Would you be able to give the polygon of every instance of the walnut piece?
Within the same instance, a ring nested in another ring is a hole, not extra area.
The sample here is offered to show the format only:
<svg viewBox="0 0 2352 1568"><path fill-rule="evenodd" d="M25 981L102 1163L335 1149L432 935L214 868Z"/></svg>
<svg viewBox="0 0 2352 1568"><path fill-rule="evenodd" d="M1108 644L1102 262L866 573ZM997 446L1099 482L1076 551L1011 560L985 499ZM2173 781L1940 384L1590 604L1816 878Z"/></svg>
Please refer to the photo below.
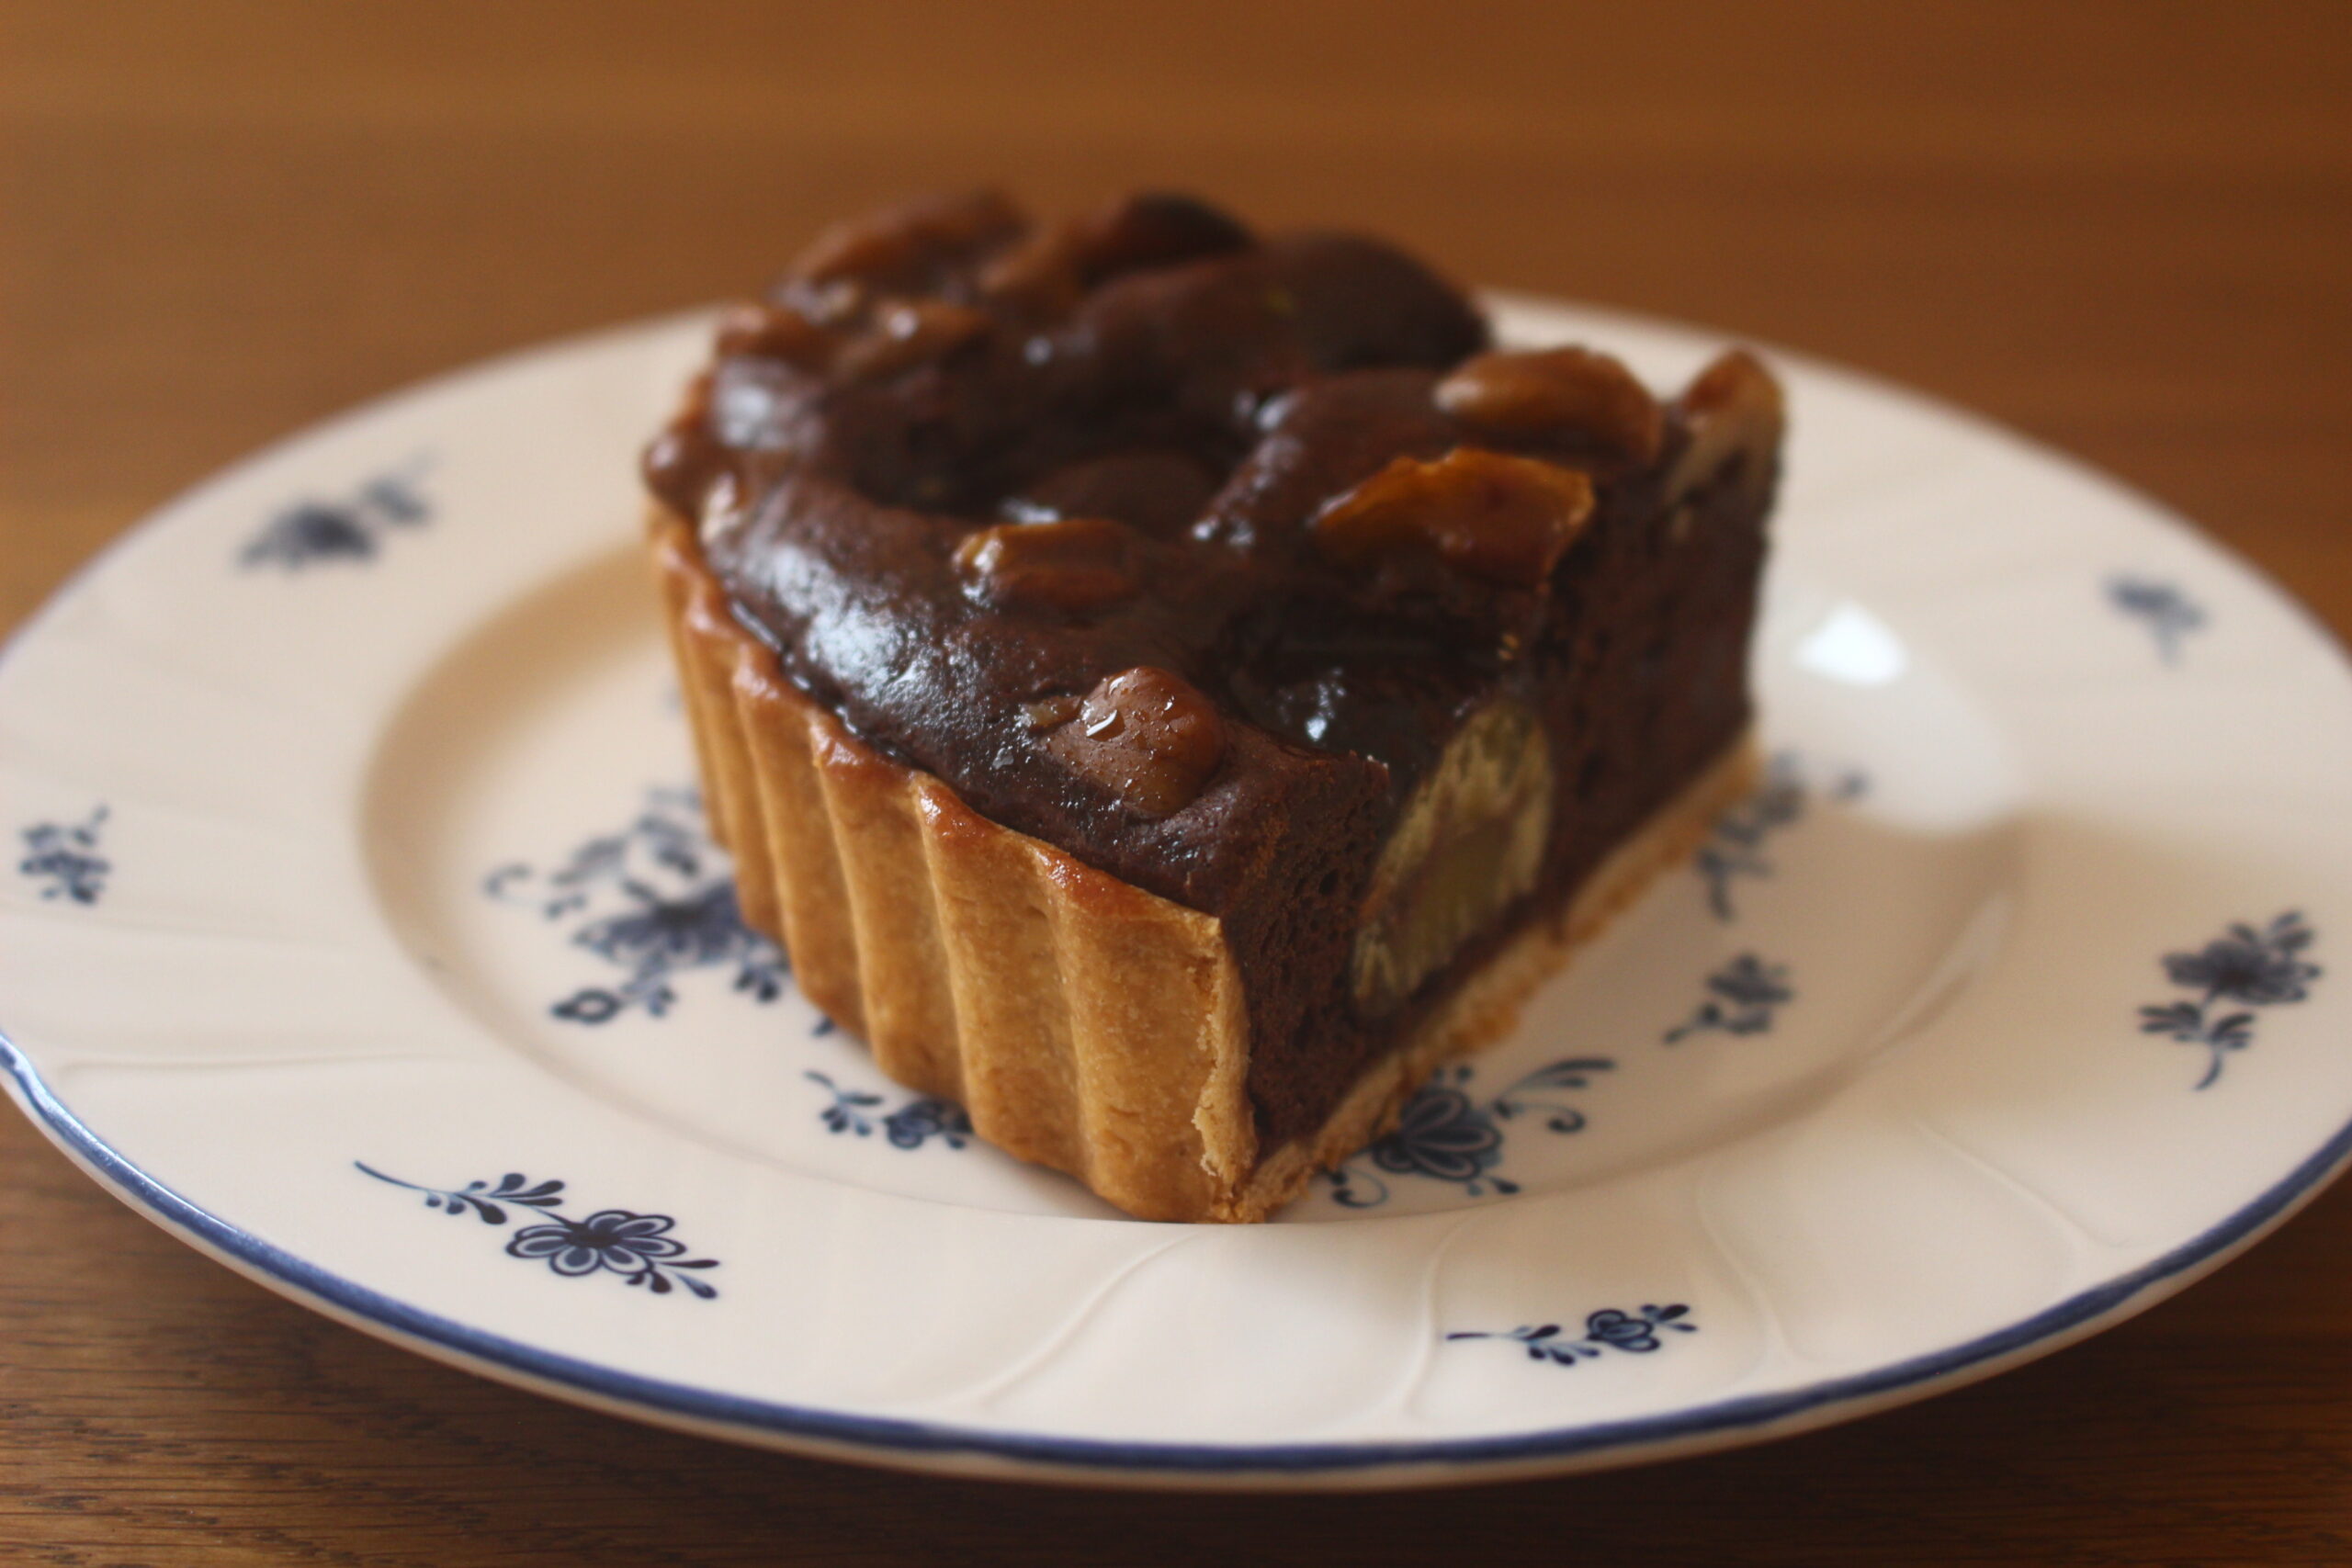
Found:
<svg viewBox="0 0 2352 1568"><path fill-rule="evenodd" d="M1363 569L1432 558L1458 572L1495 586L1531 589L1541 585L1591 517L1595 496L1588 476L1552 463L1464 447L1430 463L1401 457L1323 508L1313 524L1315 542L1328 559L1344 568Z"/></svg>
<svg viewBox="0 0 2352 1568"><path fill-rule="evenodd" d="M1640 464L1655 460L1663 440L1663 414L1655 398L1622 362L1608 355L1570 346L1531 352L1491 352L1473 356L1439 383L1435 396L1441 409L1474 430L1509 440L1534 440L1561 434L1587 437Z"/></svg>
<svg viewBox="0 0 2352 1568"><path fill-rule="evenodd" d="M1736 459L1742 461L1741 485L1752 494L1762 491L1777 472L1779 452L1786 424L1785 396L1778 381L1755 355L1742 348L1725 353L1702 370L1679 398L1679 406L1690 436L1666 479L1665 498L1668 506L1679 502Z"/></svg>

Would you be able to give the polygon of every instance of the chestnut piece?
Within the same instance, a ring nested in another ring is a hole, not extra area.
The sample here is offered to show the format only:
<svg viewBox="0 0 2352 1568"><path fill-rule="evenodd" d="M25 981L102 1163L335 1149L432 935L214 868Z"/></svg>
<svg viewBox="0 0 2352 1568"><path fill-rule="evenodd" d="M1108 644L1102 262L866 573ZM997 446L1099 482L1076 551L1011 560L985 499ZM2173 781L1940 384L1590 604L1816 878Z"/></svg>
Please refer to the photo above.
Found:
<svg viewBox="0 0 2352 1568"><path fill-rule="evenodd" d="M1503 588L1539 588L1589 520L1595 502L1589 477L1548 462L1463 447L1430 463L1401 457L1323 508L1313 524L1314 541L1327 558L1346 569L1371 569L1430 557L1472 579Z"/></svg>
<svg viewBox="0 0 2352 1568"><path fill-rule="evenodd" d="M1494 699L1464 722L1407 802L1377 863L1363 904L1351 962L1352 999L1366 1018L1392 1013L1476 934L1491 926L1513 902L1536 886L1549 839L1555 795L1548 741L1536 713L1516 698Z"/></svg>
<svg viewBox="0 0 2352 1568"><path fill-rule="evenodd" d="M1561 435L1588 437L1639 464L1655 460L1663 441L1663 413L1650 391L1615 357L1579 347L1569 346L1532 352L1491 352L1474 356L1445 378L1436 388L1436 400L1443 411L1479 433L1514 441L1538 441Z"/></svg>
<svg viewBox="0 0 2352 1568"><path fill-rule="evenodd" d="M1698 375L1678 401L1690 438L1683 451L1676 458L1666 479L1665 497L1669 505L1679 502L1736 457L1742 459L1741 489L1751 500L1759 498L1777 475L1779 453L1786 423L1785 397L1779 382L1753 353L1736 348L1719 356Z"/></svg>
<svg viewBox="0 0 2352 1568"><path fill-rule="evenodd" d="M1103 608L1133 596L1142 586L1135 558L1136 534L1125 525L1110 519L1085 517L1047 522L1003 524L978 530L965 538L956 552L956 565L974 595L1002 609L1047 609L1074 614Z"/></svg>
<svg viewBox="0 0 2352 1568"><path fill-rule="evenodd" d="M1128 810L1149 818L1170 816L1195 799L1221 762L1227 743L1224 722L1208 697L1181 677L1155 667L1136 667L1102 680L1085 695L1075 719L1052 731L1044 741L1047 751L1077 773L1114 795Z"/></svg>

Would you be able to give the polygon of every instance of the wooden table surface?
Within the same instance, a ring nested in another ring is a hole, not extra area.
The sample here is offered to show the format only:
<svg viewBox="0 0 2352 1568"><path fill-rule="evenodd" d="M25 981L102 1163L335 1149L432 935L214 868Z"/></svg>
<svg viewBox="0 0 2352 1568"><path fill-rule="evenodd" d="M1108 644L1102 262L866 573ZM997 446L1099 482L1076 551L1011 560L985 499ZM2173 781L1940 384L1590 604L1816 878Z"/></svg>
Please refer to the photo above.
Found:
<svg viewBox="0 0 2352 1568"><path fill-rule="evenodd" d="M1635 6L1604 17L1562 5L1011 6L96 5L0 6L0 629L14 625L107 538L220 463L355 400L531 340L747 289L825 219L895 193L999 179L1046 209L1148 182L1211 191L1262 222L1377 225L1469 277L1696 320L1839 358L1975 407L2113 471L2263 565L2344 634L2352 621L2352 14L2345 4ZM0 1118L0 1561L10 1564L1374 1561L1777 1563L2263 1563L2352 1562L2352 1186L2327 1195L2243 1261L2120 1329L1996 1381L1853 1426L1702 1461L1554 1482L1368 1497L1190 1497L949 1483L763 1454L646 1429L477 1381L330 1324L229 1274L114 1203L13 1115Z"/></svg>

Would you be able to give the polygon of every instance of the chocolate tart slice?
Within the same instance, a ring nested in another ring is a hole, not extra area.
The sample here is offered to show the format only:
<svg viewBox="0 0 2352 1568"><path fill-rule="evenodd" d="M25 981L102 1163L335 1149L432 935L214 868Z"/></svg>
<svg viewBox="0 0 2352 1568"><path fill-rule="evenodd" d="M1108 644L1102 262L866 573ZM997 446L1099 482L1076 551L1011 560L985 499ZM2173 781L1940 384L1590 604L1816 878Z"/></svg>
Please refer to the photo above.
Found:
<svg viewBox="0 0 2352 1568"><path fill-rule="evenodd" d="M1576 348L1500 353L1463 294L1390 246L1343 234L1260 237L1198 201L1148 194L1051 226L983 194L917 202L827 232L762 301L730 310L679 415L647 452L654 551L716 833L734 854L744 918L785 944L805 994L865 1041L891 1077L964 1104L980 1135L1149 1219L1258 1221L1382 1131L1436 1063L1506 1033L1524 996L1658 872L1679 862L1753 777L1746 664L1783 423L1781 389L1751 355L1729 353L1664 404L1609 356Z"/></svg>

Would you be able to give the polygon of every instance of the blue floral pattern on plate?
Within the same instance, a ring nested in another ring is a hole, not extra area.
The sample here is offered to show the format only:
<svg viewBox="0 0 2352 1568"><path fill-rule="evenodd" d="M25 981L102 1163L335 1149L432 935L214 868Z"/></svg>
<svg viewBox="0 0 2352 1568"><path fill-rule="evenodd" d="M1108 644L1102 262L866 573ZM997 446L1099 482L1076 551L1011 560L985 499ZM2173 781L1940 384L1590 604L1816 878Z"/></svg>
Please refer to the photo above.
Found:
<svg viewBox="0 0 2352 1568"><path fill-rule="evenodd" d="M19 830L26 852L17 868L22 875L46 883L40 895L45 899L62 898L84 905L96 905L104 892L106 878L113 868L110 860L99 852L100 835L109 809L102 804L79 823L42 822Z"/></svg>
<svg viewBox="0 0 2352 1568"><path fill-rule="evenodd" d="M2168 979L2176 986L2200 993L2197 998L2141 1007L2141 1032L2206 1048L2210 1055L2208 1069L2194 1087L2202 1091L2219 1079L2229 1055L2245 1049L2253 1043L2256 1014L2248 1010L2302 1001L2323 969L2301 957L2316 935L2299 911L2290 910L2261 927L2237 922L2199 950L2165 954L2161 963ZM2223 1003L2238 1004L2240 1011L2219 1011Z"/></svg>
<svg viewBox="0 0 2352 1568"><path fill-rule="evenodd" d="M2207 612L2176 585L2168 581L2119 572L2107 579L2104 589L2109 604L2123 615L2142 621L2155 642L2161 661L2169 667L2178 664L2185 637L2208 625Z"/></svg>
<svg viewBox="0 0 2352 1568"><path fill-rule="evenodd" d="M316 563L338 560L364 564L376 558L383 540L394 532L420 526L431 519L434 510L417 484L424 464L420 460L369 479L347 497L338 501L301 500L276 513L239 553L239 565L250 570L270 565L294 572Z"/></svg>
<svg viewBox="0 0 2352 1568"><path fill-rule="evenodd" d="M669 1234L676 1224L671 1216L607 1208L577 1219L556 1212L565 1201L562 1179L532 1181L521 1173L506 1173L494 1184L478 1179L458 1189L439 1189L402 1180L355 1160L356 1168L379 1181L424 1194L425 1206L457 1218L470 1213L487 1225L504 1226L510 1208L533 1210L546 1216L544 1222L521 1227L509 1239L504 1249L510 1257L544 1261L558 1276L575 1279L606 1271L655 1294L666 1294L680 1286L702 1300L715 1299L718 1289L691 1272L719 1267L716 1259L685 1258L686 1246Z"/></svg>
<svg viewBox="0 0 2352 1568"><path fill-rule="evenodd" d="M1705 996L1688 1021L1665 1032L1662 1043L1672 1045L1699 1032L1716 1032L1743 1036L1770 1032L1778 1008L1792 1000L1795 993L1788 982L1788 965L1766 963L1752 953L1742 953L1709 975L1704 981Z"/></svg>
<svg viewBox="0 0 2352 1568"><path fill-rule="evenodd" d="M1798 754L1784 750L1771 756L1763 783L1746 798L1723 813L1692 859L1706 887L1709 908L1721 922L1737 919L1732 891L1737 879L1769 879L1776 874L1776 864L1762 852L1770 837L1803 821L1815 798L1839 803L1854 800L1868 792L1868 773L1854 768L1840 769L1821 784L1811 781Z"/></svg>
<svg viewBox="0 0 2352 1568"><path fill-rule="evenodd" d="M1412 1176L1458 1186L1471 1198L1518 1192L1519 1184L1496 1173L1504 1155L1505 1123L1531 1111L1547 1112L1544 1125L1555 1134L1574 1134L1588 1125L1582 1110L1558 1097L1589 1087L1593 1075L1615 1068L1613 1058L1577 1057L1556 1061L1521 1077L1484 1104L1474 1101L1464 1090L1476 1070L1465 1063L1441 1068L1404 1106L1396 1128L1340 1167L1321 1174L1336 1202L1352 1209L1373 1208L1387 1201L1391 1192L1385 1176Z"/></svg>
<svg viewBox="0 0 2352 1568"><path fill-rule="evenodd" d="M916 1150L935 1138L951 1149L964 1149L974 1132L967 1113L955 1102L930 1096L913 1097L895 1111L880 1113L886 1097L875 1092L844 1088L822 1072L808 1070L803 1076L831 1093L833 1100L820 1112L820 1119L831 1134L868 1137L879 1125L891 1147Z"/></svg>
<svg viewBox="0 0 2352 1568"><path fill-rule="evenodd" d="M1697 1325L1687 1321L1690 1308L1684 1303L1642 1305L1634 1314L1609 1307L1588 1314L1582 1337L1566 1337L1560 1324L1525 1325L1507 1331L1457 1331L1444 1335L1447 1341L1490 1339L1510 1341L1522 1347L1529 1359L1571 1368L1612 1350L1629 1354L1649 1354L1660 1349L1666 1334L1697 1332Z"/></svg>
<svg viewBox="0 0 2352 1568"><path fill-rule="evenodd" d="M628 974L613 985L585 987L550 1005L552 1015L569 1021L599 1025L632 1010L663 1017L677 998L675 976L693 970L733 967L733 989L767 1003L782 994L788 971L783 952L742 921L732 880L707 835L697 795L690 790L655 788L629 824L581 843L560 866L545 872L518 862L497 868L484 881L484 891L493 898L534 908L548 921L571 925L571 942Z"/></svg>

